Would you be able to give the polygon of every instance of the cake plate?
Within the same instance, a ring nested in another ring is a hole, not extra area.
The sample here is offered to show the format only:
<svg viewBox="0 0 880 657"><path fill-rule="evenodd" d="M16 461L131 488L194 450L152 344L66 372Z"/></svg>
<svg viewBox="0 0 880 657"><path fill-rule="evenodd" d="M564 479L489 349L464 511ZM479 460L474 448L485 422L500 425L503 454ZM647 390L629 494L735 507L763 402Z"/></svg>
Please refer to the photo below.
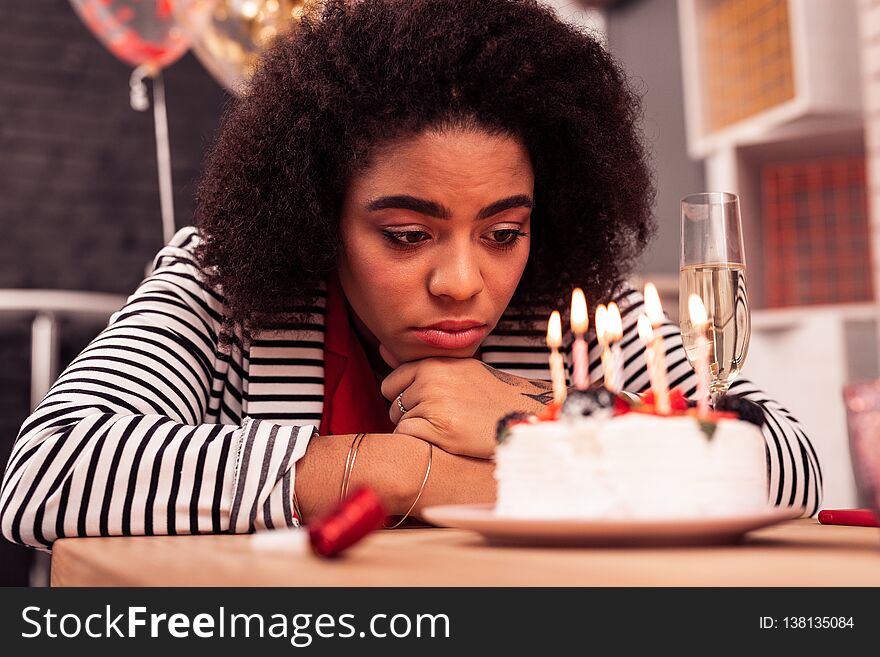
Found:
<svg viewBox="0 0 880 657"><path fill-rule="evenodd" d="M653 520L600 520L557 518L509 518L496 516L492 504L465 504L427 507L422 513L424 518L435 525L472 530L482 535L489 543L499 545L550 545L575 547L720 545L738 543L747 532L801 516L797 510L771 508L765 512L745 515L703 518L673 518Z"/></svg>

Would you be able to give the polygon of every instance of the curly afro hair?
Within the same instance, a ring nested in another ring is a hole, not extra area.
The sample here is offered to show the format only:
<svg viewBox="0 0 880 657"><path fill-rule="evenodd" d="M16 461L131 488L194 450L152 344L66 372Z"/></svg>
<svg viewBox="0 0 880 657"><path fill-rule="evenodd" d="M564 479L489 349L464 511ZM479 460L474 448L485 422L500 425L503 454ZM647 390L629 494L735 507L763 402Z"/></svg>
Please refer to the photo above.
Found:
<svg viewBox="0 0 880 657"><path fill-rule="evenodd" d="M196 254L208 284L220 287L228 305L227 327L237 323L247 336L260 325L259 317L284 312L303 319L321 281L335 268L340 248L339 220L346 181L369 164L371 152L382 144L427 130L461 125L517 137L526 145L536 177L530 257L510 305L518 307L564 307L573 286L582 286L591 300L606 299L629 273L653 232L652 206L654 189L639 128L640 102L622 71L596 38L560 20L552 10L534 0L326 0L321 16L308 17L289 35L279 38L265 54L243 93L226 109L215 143L209 151L198 192L195 221L203 240Z"/></svg>

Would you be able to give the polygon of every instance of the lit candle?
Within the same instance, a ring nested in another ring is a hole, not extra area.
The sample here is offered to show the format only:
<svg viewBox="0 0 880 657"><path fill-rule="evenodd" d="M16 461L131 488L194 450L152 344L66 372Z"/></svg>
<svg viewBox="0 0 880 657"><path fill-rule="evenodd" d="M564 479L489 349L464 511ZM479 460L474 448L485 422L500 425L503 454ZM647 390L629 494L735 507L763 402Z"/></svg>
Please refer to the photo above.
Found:
<svg viewBox="0 0 880 657"><path fill-rule="evenodd" d="M653 364L652 389L654 391L655 407L659 414L669 414L671 409L669 397L668 380L665 356L665 348L662 335L654 330L659 328L664 323L664 316L659 295L653 283L648 282L645 286L644 295L647 318L652 329L651 333L653 337L650 343L646 343L646 351L654 352L651 358Z"/></svg>
<svg viewBox="0 0 880 657"><path fill-rule="evenodd" d="M658 378L657 353L653 347L654 337L653 330L649 319L647 315L641 314L638 319L638 331L639 337L645 348L644 352L647 365L647 370L654 399L654 406L656 413L669 414L669 404L668 393L665 398L666 404L665 410L662 410L659 402L663 394L661 390L661 383ZM663 372L665 376L665 366Z"/></svg>
<svg viewBox="0 0 880 657"><path fill-rule="evenodd" d="M551 348L550 362L551 378L553 390L554 400L557 404L561 404L565 399L566 395L565 376L565 369L563 357L558 350L562 342L561 317L559 311L553 311L548 324L546 344Z"/></svg>
<svg viewBox="0 0 880 657"><path fill-rule="evenodd" d="M605 339L605 334L607 323L607 307L603 304L599 304L596 309L595 318L595 326L598 340L600 345L605 349L607 342Z"/></svg>
<svg viewBox="0 0 880 657"><path fill-rule="evenodd" d="M604 386L610 390L612 374L611 371L611 355L607 331L608 327L608 318L607 307L603 304L599 304L596 309L595 318L595 328L599 345L601 349L601 359L604 376Z"/></svg>
<svg viewBox="0 0 880 657"><path fill-rule="evenodd" d="M656 286L649 282L645 284L644 293L645 311L651 323L652 328L656 328L662 324L664 319L661 301Z"/></svg>
<svg viewBox="0 0 880 657"><path fill-rule="evenodd" d="M582 289L575 288L572 295L571 316L571 328L575 336L572 353L574 369L574 386L581 391L589 386L589 362L587 344L583 336L588 328L588 316L586 300Z"/></svg>
<svg viewBox="0 0 880 657"><path fill-rule="evenodd" d="M611 385L608 389L615 393L621 392L623 385L622 352L620 342L623 336L622 320L618 305L614 302L608 303L607 312L606 338L610 346L611 362L610 360Z"/></svg>
<svg viewBox="0 0 880 657"><path fill-rule="evenodd" d="M697 294L690 294L688 301L690 320L696 334L695 349L696 354L694 367L697 375L697 391L698 415L703 416L708 415L709 405L709 382L710 376L709 365L708 342L705 331L708 324L708 319L704 304Z"/></svg>
<svg viewBox="0 0 880 657"><path fill-rule="evenodd" d="M656 387L654 358L655 354L654 350L650 348L654 338L651 322L646 314L639 315L637 324L639 337L641 341L645 346L645 355L651 388L656 399L657 392Z"/></svg>

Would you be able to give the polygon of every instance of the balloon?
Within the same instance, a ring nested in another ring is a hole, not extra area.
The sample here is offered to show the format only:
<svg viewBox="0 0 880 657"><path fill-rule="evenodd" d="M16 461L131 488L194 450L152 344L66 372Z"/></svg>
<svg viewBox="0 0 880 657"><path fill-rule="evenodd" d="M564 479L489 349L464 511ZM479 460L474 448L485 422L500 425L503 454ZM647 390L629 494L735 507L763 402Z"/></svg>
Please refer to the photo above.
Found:
<svg viewBox="0 0 880 657"><path fill-rule="evenodd" d="M231 91L237 92L250 75L260 54L266 49L273 38L286 31L294 29L303 15L317 12L321 0L172 0L173 10L179 24L190 39L194 52L209 72L224 86Z"/></svg>
<svg viewBox="0 0 880 657"><path fill-rule="evenodd" d="M146 65L155 71L166 67L181 57L189 47L189 43L183 31L176 24L169 0L70 0L71 4L86 25L117 58L135 67Z"/></svg>

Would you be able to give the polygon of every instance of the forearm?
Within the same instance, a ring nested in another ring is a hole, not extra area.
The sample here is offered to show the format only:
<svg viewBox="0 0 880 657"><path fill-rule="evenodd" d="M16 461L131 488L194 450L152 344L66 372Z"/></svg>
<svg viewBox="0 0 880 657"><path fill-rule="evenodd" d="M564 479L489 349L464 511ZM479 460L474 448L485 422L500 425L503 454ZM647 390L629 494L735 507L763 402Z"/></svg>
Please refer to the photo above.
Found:
<svg viewBox="0 0 880 657"><path fill-rule="evenodd" d="M412 513L419 518L423 509L431 506L445 504L460 504L493 503L496 497L496 483L494 477L495 462L491 460L451 454L435 446L433 452L433 460L431 472L422 495ZM407 500L407 505L411 504L415 496L411 495ZM427 459L427 450L425 449L425 460Z"/></svg>
<svg viewBox="0 0 880 657"><path fill-rule="evenodd" d="M404 435L370 433L363 438L358 449L349 484L351 492L361 485L369 485L379 496L388 515L406 512L407 495L417 488L424 474L427 456L427 446L423 441ZM325 513L338 504L346 460L356 434L339 435L316 436L297 465L295 487L300 509L306 522Z"/></svg>
<svg viewBox="0 0 880 657"><path fill-rule="evenodd" d="M421 486L428 465L429 443L405 434L367 434L360 443L348 490L353 490L362 485L368 485L378 494L388 515L402 515L410 508ZM305 523L325 513L338 503L346 460L355 434L314 437L305 455L297 463L295 489ZM422 508L437 504L491 502L495 499L494 464L487 460L455 456L434 446L430 473L419 501L412 513L417 516Z"/></svg>

